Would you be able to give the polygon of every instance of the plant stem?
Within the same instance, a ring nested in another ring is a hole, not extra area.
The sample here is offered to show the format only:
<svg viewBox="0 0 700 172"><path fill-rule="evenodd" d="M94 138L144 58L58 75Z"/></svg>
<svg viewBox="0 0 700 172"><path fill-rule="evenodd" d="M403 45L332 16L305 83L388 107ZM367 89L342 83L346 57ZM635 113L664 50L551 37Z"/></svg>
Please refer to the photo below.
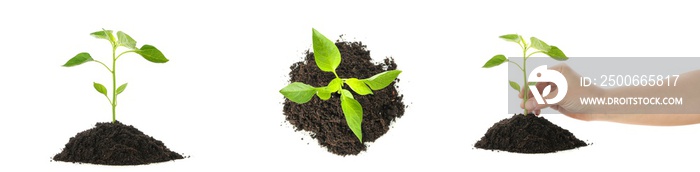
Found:
<svg viewBox="0 0 700 172"><path fill-rule="evenodd" d="M112 84L113 88L112 91L113 95L111 103L112 109L112 123L115 123L116 121L116 108L117 102L116 83L116 60L117 60L116 56L116 52L117 46L113 44L112 51L113 60L111 74L112 72Z"/></svg>
<svg viewBox="0 0 700 172"><path fill-rule="evenodd" d="M93 60L96 62L102 65L110 72L112 72L112 70L104 63L100 61L96 60Z"/></svg>
<svg viewBox="0 0 700 172"><path fill-rule="evenodd" d="M116 56L115 61L121 57L123 55L127 53L133 52L137 52L133 50L128 50L126 51L125 51Z"/></svg>
<svg viewBox="0 0 700 172"><path fill-rule="evenodd" d="M527 80L527 76L526 72L527 72L526 63L527 57L526 55L528 50L527 45L523 45L523 47L526 47L526 48L523 48L523 61L522 65L523 77L524 84L523 85L524 89L523 90L523 103L524 115L527 115L528 110L527 109L525 105L525 103L527 103L529 91L529 85Z"/></svg>
<svg viewBox="0 0 700 172"><path fill-rule="evenodd" d="M520 65L512 61L508 60L507 61L515 65L522 71L523 69Z"/></svg>
<svg viewBox="0 0 700 172"><path fill-rule="evenodd" d="M537 53L545 53L542 51L535 51L537 52L533 52L526 56L529 57Z"/></svg>

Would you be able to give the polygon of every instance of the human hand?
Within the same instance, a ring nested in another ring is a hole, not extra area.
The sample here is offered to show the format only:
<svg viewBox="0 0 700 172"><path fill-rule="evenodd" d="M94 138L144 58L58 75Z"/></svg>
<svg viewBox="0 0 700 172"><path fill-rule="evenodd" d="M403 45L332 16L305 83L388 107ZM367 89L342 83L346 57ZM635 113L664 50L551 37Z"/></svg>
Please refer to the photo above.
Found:
<svg viewBox="0 0 700 172"><path fill-rule="evenodd" d="M604 90L598 86L582 87L578 87L575 85L580 85L580 75L574 71L567 65L563 63L548 68L560 72L565 78L569 86L566 95L562 100L555 104L538 104L530 91L527 92L528 96L528 100L523 101L520 105L523 108L534 114L539 115L542 109L548 107L558 111L570 117L577 119L588 121L593 120L593 115L590 114L591 110L588 106L583 106L577 98L589 96L599 96L603 94ZM536 87L541 96L543 88L551 85L551 92L544 98L549 99L557 96L559 90L556 84L549 82L537 82ZM521 90L518 96L522 99L524 97L523 93L527 87L524 86Z"/></svg>

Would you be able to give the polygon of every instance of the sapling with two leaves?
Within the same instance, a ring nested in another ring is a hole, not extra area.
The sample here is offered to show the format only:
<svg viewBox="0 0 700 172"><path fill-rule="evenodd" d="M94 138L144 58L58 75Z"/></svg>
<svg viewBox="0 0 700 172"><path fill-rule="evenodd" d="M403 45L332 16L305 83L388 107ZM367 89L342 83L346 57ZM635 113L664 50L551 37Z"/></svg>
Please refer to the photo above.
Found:
<svg viewBox="0 0 700 172"><path fill-rule="evenodd" d="M123 55L130 53L134 53L138 54L147 60L154 63L165 63L169 61L163 54L163 53L154 46L146 44L137 49L136 45L136 41L130 36L122 31L118 31L115 36L112 30L103 30L91 33L90 35L96 38L107 40L111 45L111 69L106 63L92 58L91 54L84 52L78 54L66 62L63 66L68 67L76 66L88 62L95 62L100 64L111 73L112 79L112 84L111 97L109 96L107 88L104 85L97 82L93 82L93 86L97 92L105 96L111 105L112 111L112 123L116 122L116 116L117 96L125 90L128 83L124 83L117 87L116 72L116 62ZM119 47L123 47L127 49L118 54L117 55L117 50Z"/></svg>
<svg viewBox="0 0 700 172"><path fill-rule="evenodd" d="M285 97L291 101L300 104L309 102L315 95L322 100L327 100L331 98L334 93L340 95L341 108L349 127L356 137L362 142L362 132L361 125L363 118L363 110L361 104L356 100L351 92L343 87L346 83L357 95L366 95L373 94L373 90L380 90L390 85L398 76L402 72L399 70L391 70L380 73L368 78L363 79L353 78L340 78L336 72L336 68L341 64L341 55L335 43L330 40L316 30L312 28L312 38L314 54L314 59L318 68L322 71L334 73L335 77L326 86L316 87L300 82L295 82L291 83L279 91Z"/></svg>
<svg viewBox="0 0 700 172"><path fill-rule="evenodd" d="M529 44L521 35L515 34L506 34L499 37L505 40L516 43L521 47L523 60L522 66L517 63L513 61L508 60L503 54L499 54L494 56L483 65L483 68L489 68L494 67L506 62L509 62L515 65L522 71L523 75L523 102L528 100L529 87L526 85L534 84L536 83L529 83L527 79L527 59L533 55L538 54L545 54L553 59L560 61L564 61L569 58L556 46L550 45L539 39L531 36ZM519 92L521 88L519 83L513 81L509 81L509 85L514 89ZM524 115L527 115L528 110L524 108ZM549 89L545 89L545 94L549 93Z"/></svg>

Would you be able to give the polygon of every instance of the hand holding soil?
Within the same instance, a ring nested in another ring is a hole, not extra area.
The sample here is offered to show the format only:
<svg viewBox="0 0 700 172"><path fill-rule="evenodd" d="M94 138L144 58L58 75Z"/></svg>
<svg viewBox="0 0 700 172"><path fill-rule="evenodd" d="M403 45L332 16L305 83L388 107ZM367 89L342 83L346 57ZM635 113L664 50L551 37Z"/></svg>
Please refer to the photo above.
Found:
<svg viewBox="0 0 700 172"><path fill-rule="evenodd" d="M667 97L671 96L682 97L688 102L700 98L700 92L695 90L700 84L700 70L691 71L680 75L678 80L676 86L658 86L652 87L646 86L636 86L618 87L607 89L594 85L584 87L580 87L580 75L564 63L562 63L548 68L558 71L565 76L569 86L567 94L562 101L552 105L542 104L537 104L536 100L532 97L533 93L529 93L528 100L521 103L520 107L528 110L536 114L540 114L541 109L549 107L573 118L585 121L604 121L621 123L642 125L665 126L687 125L700 123L700 114L693 114L700 111L700 106L692 106L646 105L642 106L638 105L586 105L582 104L579 98L584 97ZM550 82L540 82L536 84L538 91L547 86L551 85L552 89L551 93L544 98L556 97L558 91L557 86ZM518 97L523 98L523 91L522 89Z"/></svg>

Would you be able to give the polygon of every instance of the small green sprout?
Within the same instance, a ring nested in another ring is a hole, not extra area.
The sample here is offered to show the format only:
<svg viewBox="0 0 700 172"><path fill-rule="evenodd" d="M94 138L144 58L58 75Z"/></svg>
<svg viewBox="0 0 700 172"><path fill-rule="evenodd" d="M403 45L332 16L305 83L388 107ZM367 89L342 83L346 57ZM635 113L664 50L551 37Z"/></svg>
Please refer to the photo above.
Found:
<svg viewBox="0 0 700 172"><path fill-rule="evenodd" d="M341 107L347 123L349 127L359 140L362 141L362 134L361 125L363 118L363 110L361 104L355 99L350 91L342 87L346 83L356 94L363 95L373 94L372 90L380 90L390 85L402 71L398 70L391 70L380 73L366 79L350 78L340 78L335 70L341 64L341 55L336 45L330 40L316 30L312 28L312 38L315 62L320 69L325 72L332 72L336 78L330 81L327 86L320 87L316 87L300 82L294 82L278 91L291 101L300 104L308 102L316 95L322 100L326 100L330 99L332 93L336 93L340 95Z"/></svg>
<svg viewBox="0 0 700 172"><path fill-rule="evenodd" d="M558 47L551 45L546 44L545 42L539 39L534 37L530 37L530 44L528 44L522 36L517 34L506 34L499 37L505 40L516 43L521 46L523 58L522 66L514 62L507 59L503 54L499 54L494 56L488 61L484 64L483 68L489 68L500 65L505 62L509 62L514 64L522 71L523 75L523 85L528 84L536 84L534 83L528 83L527 77L526 62L528 58L535 54L540 53L545 54L550 57L556 60L560 61L564 61L568 59L568 58ZM509 81L509 85L514 89L519 92L521 91L520 85L516 82L512 81ZM523 101L529 100L528 99L529 87L524 85L523 96ZM528 110L524 108L524 115L527 115ZM531 48L535 51L528 53Z"/></svg>
<svg viewBox="0 0 700 172"><path fill-rule="evenodd" d="M112 49L112 66L111 68L101 61L93 59L89 53L83 52L78 54L66 62L63 66L68 67L76 66L84 63L93 61L98 63L105 67L112 75L112 98L109 97L107 88L103 85L93 81L93 85L97 92L105 96L109 102L112 108L112 122L116 122L116 116L117 96L125 90L127 86L127 83L121 84L118 88L116 85L116 61L123 55L129 53L135 53L140 55L147 60L154 63L165 63L169 61L162 53L162 52L155 47L151 45L146 44L139 48L136 47L136 41L124 32L118 31L115 38L112 30L106 30L102 29L102 31L93 32L90 35L99 39L104 39L110 42ZM123 51L117 55L116 52L118 47L123 47L128 50Z"/></svg>

